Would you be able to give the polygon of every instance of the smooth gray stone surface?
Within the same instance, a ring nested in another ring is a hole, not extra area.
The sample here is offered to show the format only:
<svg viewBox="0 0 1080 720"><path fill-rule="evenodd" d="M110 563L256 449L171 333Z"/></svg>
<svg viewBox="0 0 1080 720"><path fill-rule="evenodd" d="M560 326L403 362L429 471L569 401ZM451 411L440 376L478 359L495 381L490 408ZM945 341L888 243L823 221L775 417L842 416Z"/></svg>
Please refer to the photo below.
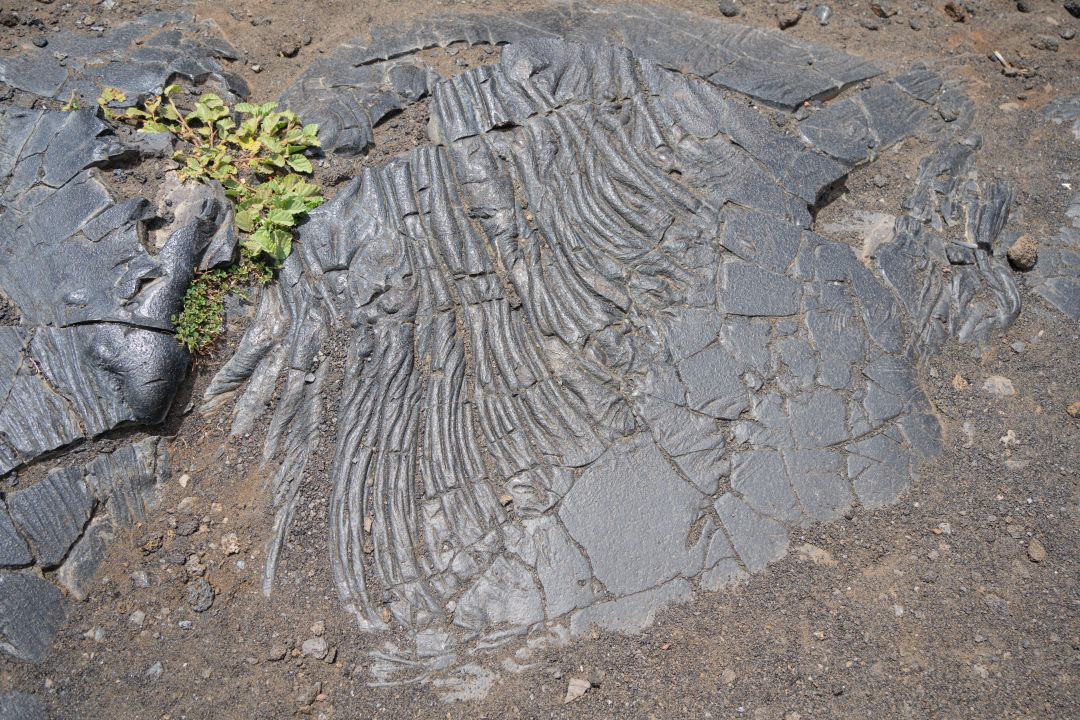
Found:
<svg viewBox="0 0 1080 720"><path fill-rule="evenodd" d="M52 584L29 572L0 571L0 649L20 660L40 663L65 619L65 601L60 590Z"/></svg>
<svg viewBox="0 0 1080 720"><path fill-rule="evenodd" d="M8 506L0 499L0 568L10 568L29 564L34 560L25 540L16 528L8 512Z"/></svg>
<svg viewBox="0 0 1080 720"><path fill-rule="evenodd" d="M40 702L35 696L19 692L0 693L0 717L4 720L46 720L48 716Z"/></svg>
<svg viewBox="0 0 1080 720"><path fill-rule="evenodd" d="M1037 262L1030 275L1036 293L1061 312L1074 320L1080 320L1080 193L1073 195L1065 214L1070 225L1060 228L1056 234L1041 244Z"/></svg>

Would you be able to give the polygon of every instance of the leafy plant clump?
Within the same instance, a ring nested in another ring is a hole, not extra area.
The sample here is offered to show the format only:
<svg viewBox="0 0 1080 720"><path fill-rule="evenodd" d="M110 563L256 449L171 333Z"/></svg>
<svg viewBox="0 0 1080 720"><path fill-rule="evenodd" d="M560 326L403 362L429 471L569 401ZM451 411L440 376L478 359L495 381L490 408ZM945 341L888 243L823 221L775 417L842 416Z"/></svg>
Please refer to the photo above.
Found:
<svg viewBox="0 0 1080 720"><path fill-rule="evenodd" d="M272 274L270 262L278 265L289 256L297 222L324 201L320 188L302 177L312 173L311 161L304 154L308 148L319 146L317 124L304 125L291 111L276 111L276 103L255 104L239 103L232 109L216 94L202 94L189 112L181 112L171 97L181 88L171 84L159 95L123 112L111 109L109 103L126 101L124 92L105 87L97 101L107 119L130 123L141 132L169 132L184 141L184 148L173 156L180 165L178 176L181 181L219 181L234 204L236 228L243 234L240 261L231 267L197 275L185 295L183 310L173 318L179 340L193 353L203 352L222 331L224 296L251 281L268 282Z"/></svg>

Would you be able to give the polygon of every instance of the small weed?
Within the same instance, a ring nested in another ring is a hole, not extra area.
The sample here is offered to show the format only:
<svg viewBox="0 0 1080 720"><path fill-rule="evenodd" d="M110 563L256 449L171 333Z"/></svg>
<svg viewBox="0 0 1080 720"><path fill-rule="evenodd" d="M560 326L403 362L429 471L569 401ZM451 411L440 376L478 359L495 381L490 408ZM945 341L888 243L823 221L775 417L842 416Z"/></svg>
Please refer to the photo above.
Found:
<svg viewBox="0 0 1080 720"><path fill-rule="evenodd" d="M61 106L61 111L68 112L74 111L80 109L80 104L79 100L76 96L74 90L72 90L68 102Z"/></svg>
<svg viewBox="0 0 1080 720"><path fill-rule="evenodd" d="M179 180L219 181L236 208L236 228L243 234L241 260L229 268L198 274L186 293L181 313L173 318L179 340L194 353L204 352L222 330L225 295L250 282L266 283L272 275L270 263L280 264L290 253L298 221L324 201L320 188L301 177L313 171L305 150L319 145L317 124L303 125L293 112L276 110L276 103L261 104L239 103L232 109L215 94L203 94L188 113L180 110L171 98L179 89L177 85L165 87L163 94L122 112L109 108L110 103L126 101L125 93L114 88L105 88L97 100L106 119L133 124L141 132L169 132L184 141L184 149L173 156L180 165Z"/></svg>
<svg viewBox="0 0 1080 720"><path fill-rule="evenodd" d="M241 251L240 260L227 268L211 270L198 275L189 286L185 294L181 312L172 318L178 340L193 354L200 354L210 347L223 330L224 310L224 299L228 295L253 284L265 285L272 279L272 270L265 260L255 256L245 248Z"/></svg>

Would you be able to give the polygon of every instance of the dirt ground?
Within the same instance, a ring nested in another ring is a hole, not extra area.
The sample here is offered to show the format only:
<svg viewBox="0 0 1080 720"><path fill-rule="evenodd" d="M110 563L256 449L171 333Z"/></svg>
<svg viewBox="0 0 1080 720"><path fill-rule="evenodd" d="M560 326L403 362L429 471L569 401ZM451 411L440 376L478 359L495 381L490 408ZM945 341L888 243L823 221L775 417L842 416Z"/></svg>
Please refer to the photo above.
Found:
<svg viewBox="0 0 1080 720"><path fill-rule="evenodd" d="M538 666L519 674L503 672L484 701L443 703L430 685L372 689L366 655L374 646L339 605L324 557L329 427L325 428L271 599L261 594L264 547L272 521L264 493L269 472L259 464L262 430L231 440L221 414L203 418L191 405L240 336L246 304L239 303L230 331L214 353L198 362L162 430L171 436L173 476L154 519L117 542L89 600L75 606L45 663L37 667L0 658L0 686L36 693L55 718L572 718L1074 718L1080 715L1080 425L1065 409L1080 399L1080 329L1028 291L1020 273L1024 309L1018 321L984 353L953 345L923 368L923 380L947 430L945 449L897 505L873 513L859 507L841 521L807 529L787 558L736 587L667 610L641 635L598 634L544 654ZM809 9L787 34L872 58L892 75L918 61L962 80L979 109L973 129L984 137L979 176L1011 179L1020 189L1010 226L1046 239L1065 223L1064 210L1080 179L1080 144L1065 127L1038 119L1037 108L1055 96L1080 93L1080 38L1064 39L1080 25L1057 1L1031 0L1028 13L1006 0L956 3L897 3L902 13L882 20L864 0L831 4L835 15L822 27ZM257 0L182 3L171 0L0 2L24 23L0 29L0 53L31 41L36 34L120 23L146 10L185 9L214 22L246 58L233 64L260 102L277 96L314 58L376 25L435 12L493 12L541 6L540 2L309 1ZM895 214L929 145L910 140L872 165L854 171L832 201L818 209L818 227L863 210ZM374 163L423 141L423 106L378 127L379 148L356 166ZM741 3L736 22L772 28L792 3ZM216 592L211 609L196 613L185 595L186 578L201 571ZM999 399L981 389L990 374L1010 378L1017 394ZM300 644L321 632L330 649L325 659L302 656ZM672 0L669 5L719 18L720 3ZM581 699L563 704L569 678L587 678L593 685ZM1007 78L993 52L1028 71ZM282 46L299 41L297 56L283 57ZM480 54L464 54L467 64L485 61ZM429 51L434 65L445 50Z"/></svg>

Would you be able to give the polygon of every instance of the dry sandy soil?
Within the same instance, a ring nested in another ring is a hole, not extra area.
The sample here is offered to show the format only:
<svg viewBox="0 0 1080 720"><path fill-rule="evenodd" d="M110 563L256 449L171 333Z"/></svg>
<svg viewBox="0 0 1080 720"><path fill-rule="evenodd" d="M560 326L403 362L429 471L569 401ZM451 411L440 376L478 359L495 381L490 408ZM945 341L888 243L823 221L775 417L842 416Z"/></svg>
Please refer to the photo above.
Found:
<svg viewBox="0 0 1080 720"><path fill-rule="evenodd" d="M1028 291L1020 275L1025 306L1019 320L983 354L954 346L923 367L924 382L947 430L945 449L898 504L880 511L856 510L839 522L809 529L792 544L804 548L740 585L664 611L641 636L598 634L545 654L539 666L519 675L503 673L485 700L444 704L430 685L372 690L365 663L373 642L359 633L336 599L324 560L326 506L316 502L300 509L274 597L260 593L263 547L270 524L257 457L258 431L238 444L216 420L184 413L240 336L238 322L212 355L199 360L163 431L172 436L173 476L156 518L116 544L95 592L75 609L43 666L0 660L0 685L38 694L55 718L233 718L310 716L320 718L501 718L580 717L629 718L1075 718L1080 713L1080 424L1065 408L1080 399L1080 329ZM833 3L834 17L823 28L809 11L786 33L873 58L891 75L918 61L962 79L979 109L974 129L984 136L980 176L1011 179L1020 189L1011 226L1044 238L1064 224L1064 208L1080 177L1080 144L1065 127L1038 120L1037 109L1054 96L1080 93L1080 39L1064 39L1080 25L1057 1L1032 0L1030 13L1005 0L964 2L965 22L956 22L940 1L899 5L902 13L884 21L861 0ZM215 22L246 58L233 64L260 100L274 98L314 58L376 25L437 11L494 12L538 6L539 2L478 2L245 0L183 3L171 0L40 2L2 2L22 19L39 18L46 31L118 24L148 9L185 9ZM926 147L911 140L871 167L856 169L818 216L820 224L840 221L856 210L896 213ZM378 161L420 142L425 118L422 108L379 127L380 147L360 164ZM185 562L195 554L217 594L210 611L195 614L185 598ZM775 29L778 15L793 5L743 2L735 21ZM299 647L319 621L332 651L324 661L301 656ZM26 42L42 31L31 24L0 28L0 52ZM1018 393L1000 400L981 390L987 375L1008 376ZM590 679L590 691L571 704L563 704L568 679ZM718 3L674 0L670 5L717 18ZM1007 78L992 51L1029 71ZM282 57L282 45L300 40L296 57ZM220 542L235 532L238 552ZM317 461L310 483L326 479ZM146 572L150 587L137 586L138 572ZM432 63L446 62L440 49L430 53Z"/></svg>

